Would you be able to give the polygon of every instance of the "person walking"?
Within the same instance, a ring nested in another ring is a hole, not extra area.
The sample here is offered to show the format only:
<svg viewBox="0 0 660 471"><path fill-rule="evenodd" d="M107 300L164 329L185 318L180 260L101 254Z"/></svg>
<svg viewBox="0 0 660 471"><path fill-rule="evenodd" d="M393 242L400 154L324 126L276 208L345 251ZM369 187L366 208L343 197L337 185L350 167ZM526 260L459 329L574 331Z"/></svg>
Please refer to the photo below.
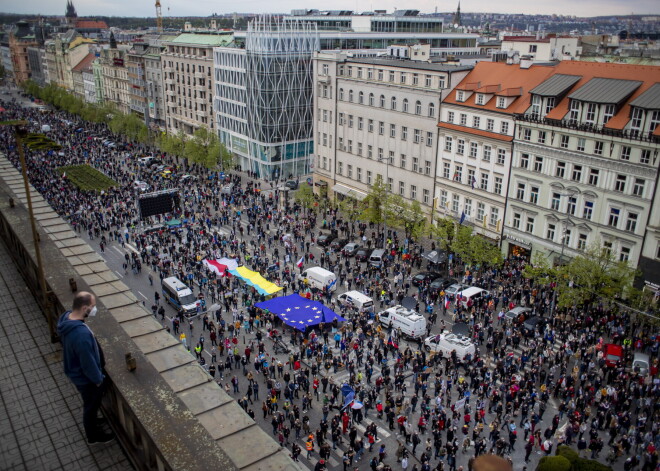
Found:
<svg viewBox="0 0 660 471"><path fill-rule="evenodd" d="M112 441L115 437L114 433L103 431L101 427L97 416L105 390L105 377L103 369L105 363L102 350L92 331L85 322L87 318L95 316L97 312L96 299L92 293L81 291L74 298L71 310L62 314L58 321L57 330L62 345L64 372L81 394L83 402L83 424L88 444L105 443Z"/></svg>

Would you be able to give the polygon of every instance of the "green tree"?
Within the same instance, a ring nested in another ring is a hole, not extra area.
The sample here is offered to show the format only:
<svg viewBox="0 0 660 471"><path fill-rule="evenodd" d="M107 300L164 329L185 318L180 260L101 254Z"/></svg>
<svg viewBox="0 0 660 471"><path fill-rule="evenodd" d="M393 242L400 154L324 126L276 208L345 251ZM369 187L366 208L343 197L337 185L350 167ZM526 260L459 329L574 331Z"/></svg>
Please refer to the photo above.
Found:
<svg viewBox="0 0 660 471"><path fill-rule="evenodd" d="M294 194L295 201L308 211L310 210L315 211L317 202L312 187L306 184L302 184Z"/></svg>
<svg viewBox="0 0 660 471"><path fill-rule="evenodd" d="M539 463L536 468L536 471L571 471L571 462L563 456L545 456L540 459Z"/></svg>
<svg viewBox="0 0 660 471"><path fill-rule="evenodd" d="M380 229L380 226L386 219L385 209L387 205L388 197L388 191L387 187L381 178L377 178L375 183L371 187L369 192L363 201L364 205L364 209L360 219L376 224Z"/></svg>
<svg viewBox="0 0 660 471"><path fill-rule="evenodd" d="M406 201L401 195L390 195L387 199L384 207L385 219L388 225L392 227L403 229L405 233L405 237L416 239L421 236L424 232L427 220L419 202L415 200L411 202Z"/></svg>
<svg viewBox="0 0 660 471"><path fill-rule="evenodd" d="M348 197L346 197L339 201L338 206L341 212L348 220L351 224L351 231L352 229L353 223L357 222L364 211L365 205L362 201Z"/></svg>
<svg viewBox="0 0 660 471"><path fill-rule="evenodd" d="M447 252L452 252L451 248L456 234L455 221L451 218L445 217L435 219L435 224L430 224L428 227L429 236L437 242L439 248Z"/></svg>

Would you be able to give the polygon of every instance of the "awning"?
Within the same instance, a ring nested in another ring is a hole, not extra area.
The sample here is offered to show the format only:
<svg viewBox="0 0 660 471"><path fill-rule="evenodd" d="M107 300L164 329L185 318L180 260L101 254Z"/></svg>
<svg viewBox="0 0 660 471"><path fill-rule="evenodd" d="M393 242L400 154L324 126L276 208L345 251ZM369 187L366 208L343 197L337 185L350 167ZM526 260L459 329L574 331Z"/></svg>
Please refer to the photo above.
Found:
<svg viewBox="0 0 660 471"><path fill-rule="evenodd" d="M264 278L257 272L250 270L243 266L241 266L234 269L229 269L229 273L240 278L249 285L253 287L261 294L267 296L282 290L282 288Z"/></svg>
<svg viewBox="0 0 660 471"><path fill-rule="evenodd" d="M335 184L333 187L333 192L338 193L356 199L360 201L364 200L366 198L367 194L361 191L354 189L342 184Z"/></svg>
<svg viewBox="0 0 660 471"><path fill-rule="evenodd" d="M346 320L318 301L310 300L296 293L282 297L276 297L265 302L255 303L255 307L273 312L288 325L299 330L304 330L306 327L319 324L323 322L328 323L336 319L341 322Z"/></svg>
<svg viewBox="0 0 660 471"><path fill-rule="evenodd" d="M435 251L430 251L423 254L422 257L432 263L437 264L445 262L447 259L447 253L442 251L434 250Z"/></svg>

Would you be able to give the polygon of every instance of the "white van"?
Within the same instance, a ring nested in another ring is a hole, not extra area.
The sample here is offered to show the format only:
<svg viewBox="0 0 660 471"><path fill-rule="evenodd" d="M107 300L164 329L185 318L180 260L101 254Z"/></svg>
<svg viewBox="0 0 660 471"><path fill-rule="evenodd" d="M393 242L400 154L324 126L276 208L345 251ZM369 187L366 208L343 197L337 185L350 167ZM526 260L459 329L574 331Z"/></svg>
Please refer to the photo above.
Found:
<svg viewBox="0 0 660 471"><path fill-rule="evenodd" d="M379 321L385 326L399 329L403 335L413 338L419 338L426 334L427 323L424 317L415 311L406 308L400 305L386 309L378 314Z"/></svg>
<svg viewBox="0 0 660 471"><path fill-rule="evenodd" d="M162 280L162 293L166 302L172 305L178 310L182 308L185 312L186 316L193 316L197 314L197 307L203 302L196 298L190 288L176 277L169 277Z"/></svg>
<svg viewBox="0 0 660 471"><path fill-rule="evenodd" d="M472 286L465 289L459 293L461 297L461 302L464 308L468 306L468 301L471 300L473 306L479 301L489 295L489 291L476 287Z"/></svg>
<svg viewBox="0 0 660 471"><path fill-rule="evenodd" d="M377 267L381 267L383 263L385 256L386 251L383 249L374 249L369 258L369 264L372 266Z"/></svg>
<svg viewBox="0 0 660 471"><path fill-rule="evenodd" d="M468 354L474 359L476 350L475 346L469 338L451 333L445 331L441 334L428 337L424 342L426 351L438 353L447 358L451 357L451 351L456 351L457 358L462 361L463 361Z"/></svg>
<svg viewBox="0 0 660 471"><path fill-rule="evenodd" d="M327 287L330 292L334 292L337 288L336 284L337 278L334 273L321 267L311 267L304 271L301 276L309 286L322 290Z"/></svg>
<svg viewBox="0 0 660 471"><path fill-rule="evenodd" d="M364 309L368 309L372 308L374 304L373 299L358 291L350 291L338 295L336 299L339 304L355 308L359 310Z"/></svg>

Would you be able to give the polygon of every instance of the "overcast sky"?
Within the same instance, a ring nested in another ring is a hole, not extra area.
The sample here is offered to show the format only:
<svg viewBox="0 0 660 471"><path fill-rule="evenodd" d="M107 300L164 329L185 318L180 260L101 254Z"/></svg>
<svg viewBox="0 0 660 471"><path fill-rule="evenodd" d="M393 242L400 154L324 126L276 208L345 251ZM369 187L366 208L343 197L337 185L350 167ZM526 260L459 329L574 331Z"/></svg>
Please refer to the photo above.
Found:
<svg viewBox="0 0 660 471"><path fill-rule="evenodd" d="M244 0L234 3L206 0L161 0L163 16L207 16L213 13L224 14L235 11L260 13L271 12L289 12L293 9L307 8L364 11L376 9L386 9L390 13L395 7L420 9L424 14L436 11L445 12L455 10L458 0L448 2L433 2L429 0L382 0L378 1L366 0L334 0L330 5L327 1L313 0L282 0L275 2L264 0ZM639 14L660 14L660 3L656 0L560 0L533 2L528 0L503 0L497 3L490 0L464 0L460 3L463 12L482 12L572 15L579 16ZM155 16L155 0L72 0L79 16ZM66 0L31 0L11 1L3 0L0 8L2 12L54 15L64 15ZM239 10L230 9L239 6Z"/></svg>

